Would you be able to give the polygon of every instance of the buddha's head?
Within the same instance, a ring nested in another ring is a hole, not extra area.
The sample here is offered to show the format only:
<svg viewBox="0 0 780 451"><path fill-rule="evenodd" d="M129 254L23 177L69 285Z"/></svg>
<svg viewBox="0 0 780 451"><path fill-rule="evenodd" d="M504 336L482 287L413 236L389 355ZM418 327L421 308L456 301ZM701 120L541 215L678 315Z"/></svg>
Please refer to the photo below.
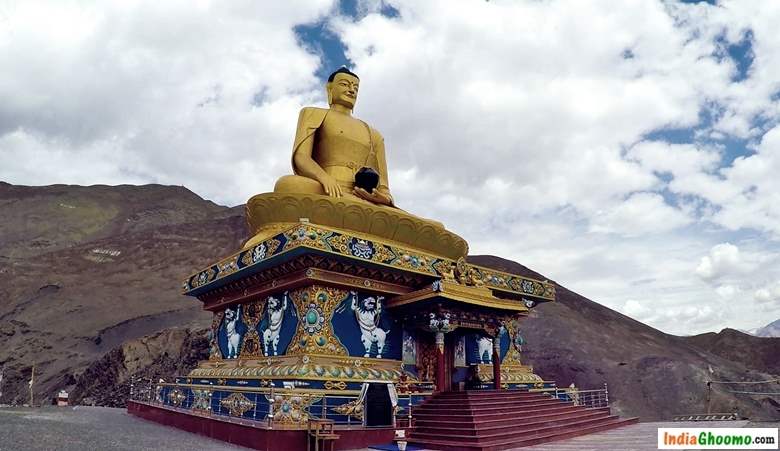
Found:
<svg viewBox="0 0 780 451"><path fill-rule="evenodd" d="M359 80L358 76L350 71L345 67L341 67L330 75L326 87L329 105L338 104L353 110L356 101L359 85Z"/></svg>

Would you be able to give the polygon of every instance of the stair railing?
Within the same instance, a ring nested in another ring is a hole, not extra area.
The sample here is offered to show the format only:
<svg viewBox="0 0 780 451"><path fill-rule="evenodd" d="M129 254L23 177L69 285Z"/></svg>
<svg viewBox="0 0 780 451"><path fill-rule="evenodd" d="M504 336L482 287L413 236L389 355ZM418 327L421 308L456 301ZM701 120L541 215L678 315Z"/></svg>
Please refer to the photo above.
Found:
<svg viewBox="0 0 780 451"><path fill-rule="evenodd" d="M604 389L581 390L573 386L561 388L554 384L553 396L558 399L573 403L576 406L582 406L588 408L598 408L609 407L609 393L607 384L604 383Z"/></svg>

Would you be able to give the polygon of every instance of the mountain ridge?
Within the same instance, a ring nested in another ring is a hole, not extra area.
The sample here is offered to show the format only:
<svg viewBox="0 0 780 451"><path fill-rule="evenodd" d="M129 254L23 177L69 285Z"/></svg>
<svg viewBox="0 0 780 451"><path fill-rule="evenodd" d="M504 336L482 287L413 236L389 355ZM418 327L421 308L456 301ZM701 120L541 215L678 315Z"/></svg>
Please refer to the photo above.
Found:
<svg viewBox="0 0 780 451"><path fill-rule="evenodd" d="M754 331L753 335L760 337L780 337L780 318L770 323L765 326L758 328Z"/></svg>

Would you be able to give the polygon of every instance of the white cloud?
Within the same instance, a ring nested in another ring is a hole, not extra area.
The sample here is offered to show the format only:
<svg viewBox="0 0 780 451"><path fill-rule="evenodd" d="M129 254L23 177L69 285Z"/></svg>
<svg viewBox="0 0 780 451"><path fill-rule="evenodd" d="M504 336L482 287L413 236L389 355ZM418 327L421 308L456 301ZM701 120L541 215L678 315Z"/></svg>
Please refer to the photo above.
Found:
<svg viewBox="0 0 780 451"><path fill-rule="evenodd" d="M754 295L754 299L760 304L780 303L780 282L775 282L762 287L755 291Z"/></svg>
<svg viewBox="0 0 780 451"><path fill-rule="evenodd" d="M738 247L730 243L723 243L715 246L710 250L709 255L702 257L698 266L696 267L695 272L701 278L707 280L711 280L730 275L743 273L748 270L746 263L741 259Z"/></svg>
<svg viewBox="0 0 780 451"><path fill-rule="evenodd" d="M688 216L680 210L666 204L662 196L655 193L634 193L625 201L617 206L605 211L598 211L591 220L591 230L595 232L618 232L631 236L661 233L681 227L692 222Z"/></svg>
<svg viewBox="0 0 780 451"><path fill-rule="evenodd" d="M625 304L622 310L627 315L640 320L646 320L653 316L653 310L640 302L636 300L630 299Z"/></svg>
<svg viewBox="0 0 780 451"><path fill-rule="evenodd" d="M716 293L723 299L727 301L733 300L736 296L740 294L741 291L739 287L737 286L726 284L728 285L721 285L715 289Z"/></svg>
<svg viewBox="0 0 780 451"><path fill-rule="evenodd" d="M676 180L687 176L710 171L716 168L721 158L720 152L716 149L702 149L690 144L673 144L660 141L642 141L631 148L627 155L631 159L637 160L645 168L657 173L664 173L673 175Z"/></svg>

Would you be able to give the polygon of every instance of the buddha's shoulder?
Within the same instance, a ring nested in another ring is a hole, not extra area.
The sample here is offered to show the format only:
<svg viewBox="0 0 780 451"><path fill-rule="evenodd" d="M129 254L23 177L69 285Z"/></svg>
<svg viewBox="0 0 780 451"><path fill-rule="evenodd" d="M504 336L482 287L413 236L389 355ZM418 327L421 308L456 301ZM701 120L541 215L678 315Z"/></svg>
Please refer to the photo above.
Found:
<svg viewBox="0 0 780 451"><path fill-rule="evenodd" d="M299 117L315 117L320 116L324 117L329 110L325 108L313 107L308 106L304 107L300 110Z"/></svg>
<svg viewBox="0 0 780 451"><path fill-rule="evenodd" d="M383 141L383 137L381 133L375 128L371 126L369 126L370 132L372 134L372 138L377 141Z"/></svg>

